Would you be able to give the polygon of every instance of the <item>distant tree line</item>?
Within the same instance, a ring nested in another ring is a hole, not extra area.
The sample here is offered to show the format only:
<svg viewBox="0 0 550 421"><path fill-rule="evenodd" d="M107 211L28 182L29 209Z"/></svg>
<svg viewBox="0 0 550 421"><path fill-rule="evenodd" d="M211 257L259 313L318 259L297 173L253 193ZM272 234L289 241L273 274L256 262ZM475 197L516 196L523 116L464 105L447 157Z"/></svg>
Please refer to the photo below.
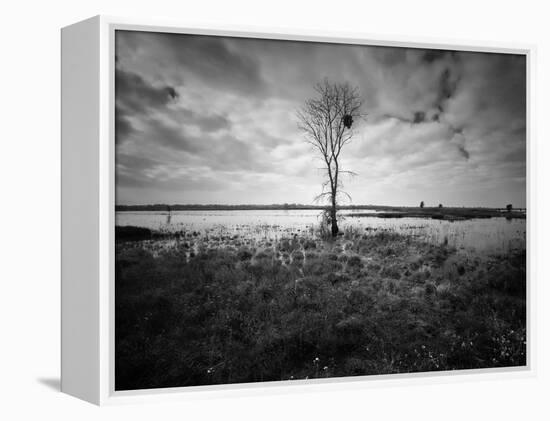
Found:
<svg viewBox="0 0 550 421"><path fill-rule="evenodd" d="M197 210L323 210L331 207L328 205L312 205L292 203L285 203L281 204L238 204L234 205L226 204L156 204L134 205L115 205L115 211L174 211ZM416 206L398 206L376 205L339 205L337 209L346 210L364 210L395 211L412 209ZM476 209L497 210L501 208L479 207L456 207L445 207L446 210L459 209ZM509 204L505 209L511 211L512 209ZM441 208L444 206L440 205L437 207ZM516 208L520 210L525 208Z"/></svg>
<svg viewBox="0 0 550 421"><path fill-rule="evenodd" d="M132 205L115 205L115 211L171 211L194 210L323 210L329 206L323 205L311 205L292 203L285 203L283 204L240 204L236 205L222 204L172 204L174 205L162 204ZM387 206L363 205L348 205L338 207L341 209L392 209L395 207Z"/></svg>

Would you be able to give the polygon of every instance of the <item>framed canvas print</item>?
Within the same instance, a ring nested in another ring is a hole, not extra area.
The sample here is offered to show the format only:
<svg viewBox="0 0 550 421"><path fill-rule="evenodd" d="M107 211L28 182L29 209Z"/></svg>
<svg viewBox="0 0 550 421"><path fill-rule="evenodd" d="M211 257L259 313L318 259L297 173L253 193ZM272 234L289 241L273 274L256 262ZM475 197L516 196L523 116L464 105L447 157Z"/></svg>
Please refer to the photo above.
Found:
<svg viewBox="0 0 550 421"><path fill-rule="evenodd" d="M188 392L223 393L270 387L292 390L384 378L400 381L443 374L508 375L531 372L529 249L529 48L451 45L304 34L255 33L216 28L198 29L98 17L62 29L62 222L62 390L97 404L163 396L189 396Z"/></svg>

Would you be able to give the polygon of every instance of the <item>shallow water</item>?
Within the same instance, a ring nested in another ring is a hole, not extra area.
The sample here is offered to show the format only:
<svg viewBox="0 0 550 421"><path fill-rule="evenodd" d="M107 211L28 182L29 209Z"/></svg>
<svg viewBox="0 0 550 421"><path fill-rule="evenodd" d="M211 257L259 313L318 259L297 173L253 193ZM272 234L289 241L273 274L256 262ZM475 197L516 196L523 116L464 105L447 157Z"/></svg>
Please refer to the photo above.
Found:
<svg viewBox="0 0 550 421"><path fill-rule="evenodd" d="M130 225L144 227L167 232L194 232L200 235L219 236L237 236L243 239L274 240L295 235L306 236L313 236L315 228L319 226L321 212L317 210L250 210L210 211L182 211L162 212L156 211L116 212L116 225ZM526 221L519 219L509 220L502 218L476 219L461 221L448 221L407 217L396 219L390 219L374 217L346 217L340 221L340 228L354 227L368 234L384 230L394 231L402 234L413 235L435 244L439 244L446 241L454 247L495 252L525 247L526 237ZM365 213L364 209L345 213Z"/></svg>

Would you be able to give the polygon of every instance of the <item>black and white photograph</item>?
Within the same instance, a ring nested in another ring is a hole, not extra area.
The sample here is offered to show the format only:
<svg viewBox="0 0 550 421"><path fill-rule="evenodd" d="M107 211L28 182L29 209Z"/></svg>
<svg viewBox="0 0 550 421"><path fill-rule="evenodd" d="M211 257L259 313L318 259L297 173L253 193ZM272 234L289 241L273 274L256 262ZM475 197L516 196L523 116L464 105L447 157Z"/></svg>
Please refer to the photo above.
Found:
<svg viewBox="0 0 550 421"><path fill-rule="evenodd" d="M238 37L127 30L116 30L113 66L115 167L114 387L116 391L263 382L280 382L365 376L523 367L527 365L527 111L527 66L525 54Z"/></svg>

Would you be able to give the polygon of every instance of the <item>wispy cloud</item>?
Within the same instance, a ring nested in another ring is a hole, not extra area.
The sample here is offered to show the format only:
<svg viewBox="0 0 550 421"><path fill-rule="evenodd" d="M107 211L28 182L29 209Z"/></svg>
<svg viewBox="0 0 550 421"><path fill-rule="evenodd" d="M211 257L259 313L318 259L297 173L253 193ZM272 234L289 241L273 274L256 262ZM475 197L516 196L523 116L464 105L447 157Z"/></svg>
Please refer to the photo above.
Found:
<svg viewBox="0 0 550 421"><path fill-rule="evenodd" d="M282 41L117 31L116 85L117 203L206 203L240 203L311 202L319 191L322 175L317 168L321 166L298 130L295 112L313 93L314 84L326 77L335 81L347 81L359 87L364 103L365 119L356 123L354 140L344 152L344 165L360 175L346 181L346 188L356 203L415 204L421 201L438 204L501 206L506 203L525 205L526 143L526 72L524 56L512 55Z"/></svg>

